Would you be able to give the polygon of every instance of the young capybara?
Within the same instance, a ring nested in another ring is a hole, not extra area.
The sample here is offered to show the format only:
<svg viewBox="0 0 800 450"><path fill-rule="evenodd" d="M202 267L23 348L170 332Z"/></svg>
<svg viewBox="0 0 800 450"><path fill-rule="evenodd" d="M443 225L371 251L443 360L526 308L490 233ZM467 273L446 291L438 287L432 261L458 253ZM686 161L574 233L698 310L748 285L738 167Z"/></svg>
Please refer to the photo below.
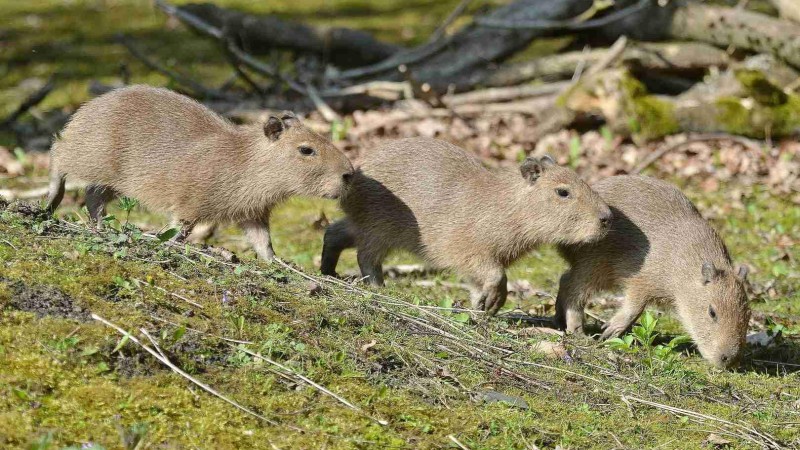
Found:
<svg viewBox="0 0 800 450"><path fill-rule="evenodd" d="M414 138L390 141L366 156L349 189L340 201L347 217L330 225L325 234L321 268L323 274L333 275L341 250L355 246L361 272L372 284L383 285L382 262L392 249L404 249L420 256L434 267L454 269L472 282L472 307L494 313L504 304L507 294L505 268L540 243L573 243L596 240L604 235L611 221L611 213L608 207L572 170L559 166L549 157L525 159L519 170L490 170L483 166L478 158L454 145L435 139Z"/></svg>
<svg viewBox="0 0 800 450"><path fill-rule="evenodd" d="M293 194L337 198L349 182L354 170L347 157L327 140L306 127L292 114L287 112L270 117L264 125L236 126L194 100L166 89L143 86L134 86L116 90L89 101L76 112L51 148L51 176L48 209L53 212L63 198L65 176L74 177L89 183L86 193L86 204L93 221L103 218L105 203L115 195L137 198L146 208L171 214L184 227L180 235L185 238L197 222L223 223L232 221L241 225L259 257L267 259L274 257L269 231L269 214L274 205Z"/></svg>
<svg viewBox="0 0 800 450"><path fill-rule="evenodd" d="M649 302L664 301L676 308L679 318L705 358L716 366L731 366L737 361L744 345L750 314L744 283L746 267L735 270L723 241L684 194L671 184L644 176L615 176L603 180L591 186L611 208L614 216L610 230L605 238L593 243L560 246L560 251L572 267L561 277L556 306L556 323L568 331L582 333L584 307L593 295L600 291L622 288L626 297L619 311L605 324L602 339L620 335L633 324Z"/></svg>

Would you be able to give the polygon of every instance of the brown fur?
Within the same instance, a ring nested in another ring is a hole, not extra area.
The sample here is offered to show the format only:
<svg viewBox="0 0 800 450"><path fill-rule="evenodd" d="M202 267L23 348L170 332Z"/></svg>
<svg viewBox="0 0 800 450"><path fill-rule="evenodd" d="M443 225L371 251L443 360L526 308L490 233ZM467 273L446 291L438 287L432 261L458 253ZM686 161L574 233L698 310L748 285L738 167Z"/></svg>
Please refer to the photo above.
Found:
<svg viewBox="0 0 800 450"><path fill-rule="evenodd" d="M354 170L346 157L327 140L305 127L290 112L270 119L265 125L235 126L196 101L166 89L143 86L133 86L116 90L90 101L77 111L51 149L51 187L48 207L52 212L58 205L63 195L64 177L71 176L90 183L87 193L87 205L94 220L102 218L104 204L115 194L136 198L149 209L170 213L189 229L197 222L237 222L244 228L259 256L268 259L274 256L269 236L268 220L271 207L292 195L337 197ZM305 156L300 153L301 146L315 150L315 155Z"/></svg>
<svg viewBox="0 0 800 450"><path fill-rule="evenodd" d="M479 160L458 147L435 139L416 138L391 141L367 155L341 205L348 217L331 225L326 232L322 260L322 273L334 275L339 255L344 248L356 246L362 275L378 286L383 283L381 263L392 249L404 249L419 255L435 267L455 269L473 282L473 307L495 313L503 304L507 294L504 268L540 243L571 243L597 239L604 234L610 218L609 208L573 171L557 165L548 158L526 160L519 170L490 170L482 166ZM568 190L569 198L560 198L556 192L557 188Z"/></svg>
<svg viewBox="0 0 800 450"><path fill-rule="evenodd" d="M647 304L653 301L665 301L674 306L683 325L697 344L702 355L716 366L728 366L736 362L743 348L750 312L743 282L746 271L735 272L723 241L687 198L674 185L654 179L638 176L616 176L601 181L592 186L611 207L614 217L611 229L605 238L595 243L561 246L561 252L572 266L562 277L556 305L556 323L572 332L582 332L584 306L595 292L621 287L627 296L621 308L605 326L603 339L619 335L635 322ZM710 308L716 317L712 319Z"/></svg>

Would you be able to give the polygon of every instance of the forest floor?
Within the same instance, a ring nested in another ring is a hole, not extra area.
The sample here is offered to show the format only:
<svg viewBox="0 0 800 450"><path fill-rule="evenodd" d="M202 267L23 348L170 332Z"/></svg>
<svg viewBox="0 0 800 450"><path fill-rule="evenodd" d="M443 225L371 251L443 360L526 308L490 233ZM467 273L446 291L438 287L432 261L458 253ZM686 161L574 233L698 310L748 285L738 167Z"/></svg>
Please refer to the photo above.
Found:
<svg viewBox="0 0 800 450"><path fill-rule="evenodd" d="M42 214L35 202L0 206L0 445L5 448L371 448L661 448L800 448L800 200L796 188L797 142L764 143L760 150L729 144L694 143L664 156L645 172L678 183L725 239L735 261L750 266L751 333L768 345L749 345L741 369L721 372L707 365L692 346L662 347L683 331L672 313L654 309L656 345L614 350L593 339L556 334L547 322L565 263L550 246L533 252L508 270L513 289L504 311L495 319L468 310L467 294L454 274L416 270L391 277L383 289L318 277L323 225L342 215L334 201L296 198L279 207L271 218L276 252L287 264L257 262L238 229L219 229L209 244L236 252L235 260L200 246L173 246L152 236L165 228L166 219L137 207L128 213L113 203L105 231L90 230L79 191L69 193L55 219ZM157 58L210 84L222 84L232 73L216 47L173 24L143 1L17 2L0 0L0 9L10 21L0 32L0 56L0 117L6 114L55 69L69 76L39 109L72 111L87 95L89 80L117 81L120 60L128 60L134 81L167 86L169 81L128 59L124 49L112 41L115 32L131 33ZM452 140L484 157L488 165L510 165L527 152L549 152L590 179L627 171L659 142L636 146L607 132L560 132L533 144L522 143L530 123L518 116L460 121L421 120L358 133L383 117L372 111L352 117L352 129L336 141L351 157L388 136L429 135ZM323 0L312 2L219 2L256 12L280 12L287 17L363 28L389 40L410 45L423 41L457 2L376 2ZM21 191L46 185L47 159L43 153L13 152L13 135L0 136L0 188ZM609 294L591 305L590 327L611 316L620 300ZM394 254L385 265L396 270L420 263L410 255ZM354 274L357 266L351 250L343 255L339 273ZM247 410L238 409L177 373L176 368Z"/></svg>

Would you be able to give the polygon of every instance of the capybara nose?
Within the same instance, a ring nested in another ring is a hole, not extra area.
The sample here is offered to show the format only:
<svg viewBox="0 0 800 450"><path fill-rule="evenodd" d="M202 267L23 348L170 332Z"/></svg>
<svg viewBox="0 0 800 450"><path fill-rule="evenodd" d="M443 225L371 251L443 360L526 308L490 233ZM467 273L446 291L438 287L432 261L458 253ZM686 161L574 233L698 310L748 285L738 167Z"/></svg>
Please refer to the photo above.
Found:
<svg viewBox="0 0 800 450"><path fill-rule="evenodd" d="M611 224L613 217L613 215L610 210L607 209L602 212L601 213L599 219L602 227L605 228L609 228Z"/></svg>
<svg viewBox="0 0 800 450"><path fill-rule="evenodd" d="M353 176L353 172L349 172L342 175L342 179L345 184L349 184L352 180Z"/></svg>

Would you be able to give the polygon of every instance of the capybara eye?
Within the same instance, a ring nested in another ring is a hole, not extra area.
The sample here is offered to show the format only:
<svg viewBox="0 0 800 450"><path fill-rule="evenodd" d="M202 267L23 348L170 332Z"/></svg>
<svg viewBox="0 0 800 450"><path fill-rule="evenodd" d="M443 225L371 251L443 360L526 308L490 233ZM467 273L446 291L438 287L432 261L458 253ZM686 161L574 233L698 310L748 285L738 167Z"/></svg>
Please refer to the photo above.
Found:
<svg viewBox="0 0 800 450"><path fill-rule="evenodd" d="M555 190L558 196L562 198L568 198L570 197L570 193L569 190L562 188L558 188Z"/></svg>
<svg viewBox="0 0 800 450"><path fill-rule="evenodd" d="M299 149L300 154L304 156L312 156L316 155L317 151L312 148L305 146L300 146Z"/></svg>
<svg viewBox="0 0 800 450"><path fill-rule="evenodd" d="M716 320L717 315L715 310L713 307L709 306L709 310L708 311L709 315L712 319Z"/></svg>

